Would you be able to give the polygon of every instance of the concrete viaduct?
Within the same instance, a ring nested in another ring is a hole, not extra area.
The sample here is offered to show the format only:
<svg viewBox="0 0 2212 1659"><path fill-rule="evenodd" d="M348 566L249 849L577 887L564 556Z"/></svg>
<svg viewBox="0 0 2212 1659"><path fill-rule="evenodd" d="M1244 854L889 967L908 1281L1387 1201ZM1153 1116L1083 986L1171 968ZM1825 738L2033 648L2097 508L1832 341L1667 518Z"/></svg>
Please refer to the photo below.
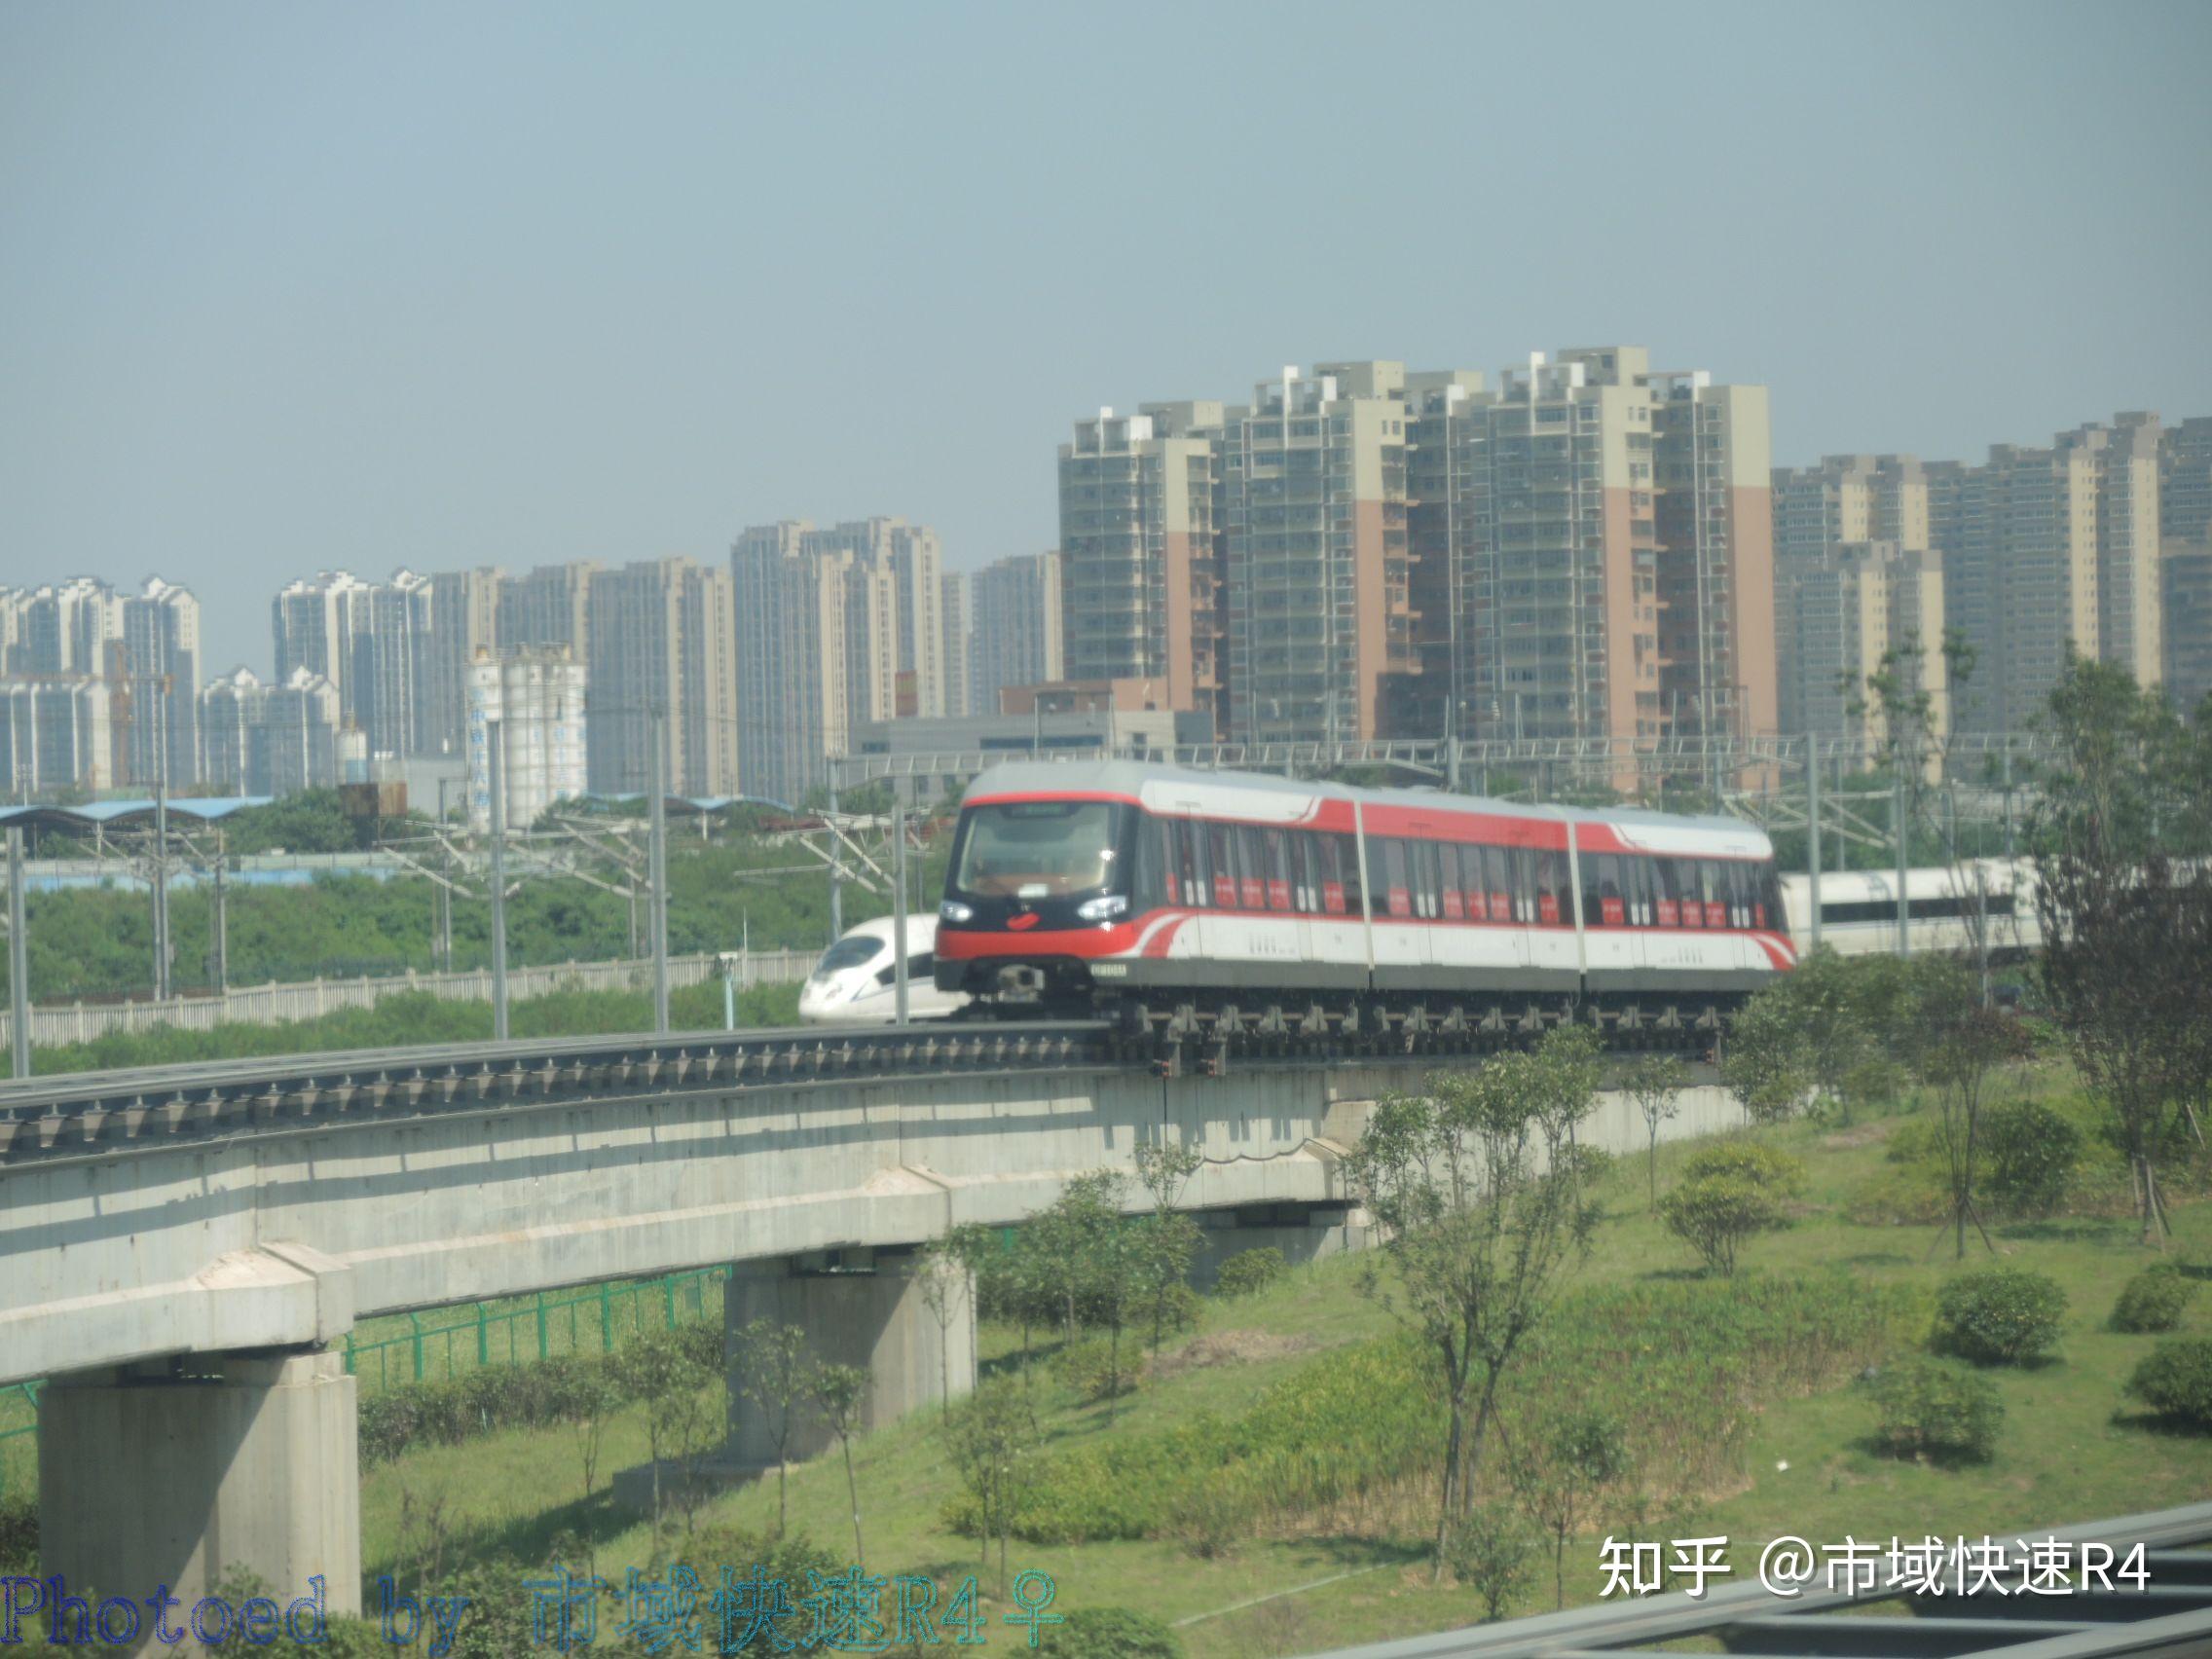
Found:
<svg viewBox="0 0 2212 1659"><path fill-rule="evenodd" d="M325 1056L10 1085L0 1095L0 1382L40 1377L40 1505L43 1570L140 1598L166 1584L187 1604L239 1567L293 1595L319 1573L333 1613L360 1606L355 1387L332 1346L359 1317L723 1263L733 1264L725 1315L733 1327L763 1313L803 1325L823 1355L870 1365L872 1424L936 1396L947 1343L956 1392L972 1385L966 1329L941 1330L900 1258L955 1224L1015 1222L1051 1202L1072 1176L1130 1164L1135 1147L1159 1139L1198 1147L1205 1160L1182 1197L1221 1252L1275 1242L1296 1260L1355 1241L1341 1165L1379 1095L1415 1087L1444 1059L1241 1060L1226 1077L1166 1078L1104 1052L1095 1038L899 1051L807 1062L808 1041L710 1034ZM1617 1151L1641 1146L1645 1128L1627 1098L1605 1094L1583 1135ZM1736 1121L1734 1105L1710 1084L1688 1091L1670 1134L1705 1133ZM769 1463L766 1428L733 1408L731 1453L738 1463Z"/></svg>

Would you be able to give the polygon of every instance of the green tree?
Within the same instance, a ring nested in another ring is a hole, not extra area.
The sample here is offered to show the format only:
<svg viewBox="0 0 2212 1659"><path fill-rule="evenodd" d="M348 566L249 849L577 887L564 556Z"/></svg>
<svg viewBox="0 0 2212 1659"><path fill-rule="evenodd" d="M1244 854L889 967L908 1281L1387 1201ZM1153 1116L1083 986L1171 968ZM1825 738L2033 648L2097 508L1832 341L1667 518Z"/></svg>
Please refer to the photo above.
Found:
<svg viewBox="0 0 2212 1659"><path fill-rule="evenodd" d="M1906 1050L1913 1075L1934 1092L1937 1107L1934 1137L1945 1173L1958 1260L1964 1261L1966 1225L1971 1218L1991 1254L1995 1254L1974 1200L1982 1145L1983 1108L1988 1084L2001 1068L2025 1060L2032 1045L2016 1018L1984 1005L1977 981L1954 961L1943 958L1921 958L1912 965L1914 1016Z"/></svg>
<svg viewBox="0 0 2212 1659"><path fill-rule="evenodd" d="M2212 719L2200 713L2194 729L2185 728L2162 697L2143 690L2119 667L2072 658L2050 695L2046 726L2059 753L2043 779L2033 826L2044 990L2082 1079L2115 1115L2134 1192L2143 1244L2160 1243L2168 1231L2156 1163L2171 1124L2212 1088Z"/></svg>
<svg viewBox="0 0 2212 1659"><path fill-rule="evenodd" d="M1586 1253L1596 1217L1568 1150L1575 1125L1593 1109L1598 1078L1598 1038L1585 1027L1561 1027L1547 1034L1536 1051L1504 1052L1473 1071L1437 1074L1422 1096L1394 1095L1380 1101L1347 1166L1353 1183L1384 1233L1381 1272L1371 1265L1365 1287L1418 1335L1434 1365L1447 1415L1435 1568L1441 1577L1454 1523L1465 1516L1501 1383L1530 1334L1546 1318L1567 1268Z"/></svg>
<svg viewBox="0 0 2212 1659"><path fill-rule="evenodd" d="M1008 1539L1019 1511L1024 1492L1037 1467L1037 1430L1027 1400L1006 1378L991 1378L980 1382L976 1390L945 1415L942 1434L956 1473L976 1502L983 1562L987 1565L991 1538L995 1532L1000 1544L1000 1594L1008 1591Z"/></svg>
<svg viewBox="0 0 2212 1659"><path fill-rule="evenodd" d="M747 1324L739 1335L736 1357L740 1391L768 1418L776 1449L778 1480L778 1534L781 1538L788 1526L788 1445L800 1407L811 1398L815 1362L808 1350L805 1329L761 1317Z"/></svg>
<svg viewBox="0 0 2212 1659"><path fill-rule="evenodd" d="M922 1300L940 1333L940 1408L949 1406L950 1331L965 1308L973 1318L974 1282L964 1243L948 1235L927 1244L914 1256L911 1272Z"/></svg>
<svg viewBox="0 0 2212 1659"><path fill-rule="evenodd" d="M1624 1088L1638 1108L1647 1127L1647 1175L1650 1206L1656 1208L1656 1144L1662 1124L1678 1115L1680 1093L1691 1083L1688 1069L1678 1057L1669 1054L1648 1054L1632 1064L1624 1081Z"/></svg>
<svg viewBox="0 0 2212 1659"><path fill-rule="evenodd" d="M1175 1208L1190 1178L1201 1167L1204 1158L1197 1146L1186 1143L1167 1144L1163 1141L1139 1145L1134 1159L1140 1183L1154 1200L1154 1211L1145 1221L1140 1246L1146 1294L1152 1317L1151 1348L1158 1353L1173 1291L1185 1284L1200 1240L1197 1225Z"/></svg>
<svg viewBox="0 0 2212 1659"><path fill-rule="evenodd" d="M1579 1530L1604 1493L1626 1476L1632 1467L1619 1422L1601 1413L1574 1410L1546 1424L1520 1456L1513 1459L1513 1483L1529 1515L1550 1535L1553 1544L1556 1604L1564 1609L1564 1560L1567 1540Z"/></svg>
<svg viewBox="0 0 2212 1659"><path fill-rule="evenodd" d="M676 1459L675 1480L687 1524L696 1514L696 1498L690 1495L698 1483L684 1461L700 1450L704 1427L710 1417L705 1395L716 1375L700 1362L677 1330L664 1330L637 1337L615 1351L615 1373L626 1393L645 1404L656 1552L663 1525L663 1452Z"/></svg>
<svg viewBox="0 0 2212 1659"><path fill-rule="evenodd" d="M618 1408L622 1400L612 1379L597 1364L579 1367L563 1396L561 1416L573 1436L581 1471L583 1503L588 1510L596 1488L596 1479L608 1419ZM596 1573L596 1537L586 1526L585 1536L587 1577Z"/></svg>
<svg viewBox="0 0 2212 1659"><path fill-rule="evenodd" d="M865 1551L862 1532L862 1517L851 1447L852 1438L859 1429L868 1395L869 1374L865 1367L842 1364L822 1364L813 1370L811 1392L817 1410L839 1442L848 1483L848 1493L855 1536L855 1564L865 1568Z"/></svg>
<svg viewBox="0 0 2212 1659"><path fill-rule="evenodd" d="M1532 1551L1530 1541L1519 1527L1509 1507L1494 1502L1474 1507L1454 1534L1450 1548L1450 1563L1456 1581L1474 1590L1484 1603L1486 1622L1497 1622L1527 1581Z"/></svg>
<svg viewBox="0 0 2212 1659"><path fill-rule="evenodd" d="M1751 1123L1775 1123L1795 1114L1812 1090L1814 1079L1789 1005L1769 986L1753 995L1733 1019L1721 1048L1720 1071L1723 1084L1738 1100Z"/></svg>

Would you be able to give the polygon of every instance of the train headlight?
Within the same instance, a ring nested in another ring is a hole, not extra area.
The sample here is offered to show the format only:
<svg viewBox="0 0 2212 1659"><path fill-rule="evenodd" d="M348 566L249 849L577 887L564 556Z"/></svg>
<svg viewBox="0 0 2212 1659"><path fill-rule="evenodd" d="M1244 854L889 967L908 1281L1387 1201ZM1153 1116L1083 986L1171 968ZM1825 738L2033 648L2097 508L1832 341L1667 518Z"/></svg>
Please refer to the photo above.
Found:
<svg viewBox="0 0 2212 1659"><path fill-rule="evenodd" d="M973 920L975 912L971 905L954 901L947 900L940 903L940 916L942 921L959 924Z"/></svg>
<svg viewBox="0 0 2212 1659"><path fill-rule="evenodd" d="M1107 895L1082 903L1077 907L1077 917L1088 922L1105 922L1126 912L1128 903L1124 895Z"/></svg>

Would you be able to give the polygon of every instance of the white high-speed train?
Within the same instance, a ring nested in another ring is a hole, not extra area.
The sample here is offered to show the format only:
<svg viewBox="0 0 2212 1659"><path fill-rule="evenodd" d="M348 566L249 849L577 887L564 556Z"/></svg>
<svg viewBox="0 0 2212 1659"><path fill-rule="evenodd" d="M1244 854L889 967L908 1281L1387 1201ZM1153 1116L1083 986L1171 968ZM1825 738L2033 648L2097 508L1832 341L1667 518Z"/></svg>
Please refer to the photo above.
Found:
<svg viewBox="0 0 2212 1659"><path fill-rule="evenodd" d="M801 987L797 1014L807 1023L891 1023L896 1017L895 923L889 916L857 923L830 945ZM970 1000L965 994L939 990L934 979L937 917L924 913L907 918L909 1018L946 1017L959 1012Z"/></svg>
<svg viewBox="0 0 2212 1659"><path fill-rule="evenodd" d="M1913 867L1906 872L1907 939L1911 950L1973 951L1985 943L1991 955L2006 956L2041 945L2033 864L2025 860L1985 859L1964 862L1956 872L1948 866ZM1898 949L1897 871L1893 870L1828 872L1820 879L1821 944L1842 955L1892 953ZM1792 940L1801 952L1813 944L1811 880L1806 874L1784 874L1781 883ZM1977 907L1987 909L1986 940L1978 942L1970 924Z"/></svg>

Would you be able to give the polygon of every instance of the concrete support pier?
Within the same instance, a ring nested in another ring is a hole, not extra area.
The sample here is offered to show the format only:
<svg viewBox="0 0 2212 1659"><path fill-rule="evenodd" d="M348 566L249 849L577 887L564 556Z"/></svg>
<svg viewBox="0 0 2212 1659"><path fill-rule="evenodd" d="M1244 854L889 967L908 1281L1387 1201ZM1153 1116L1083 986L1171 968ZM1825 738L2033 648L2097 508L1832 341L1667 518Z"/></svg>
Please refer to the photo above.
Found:
<svg viewBox="0 0 2212 1659"><path fill-rule="evenodd" d="M973 1284L959 1278L948 1282L945 1303L950 1317L942 1327L912 1269L916 1259L911 1252L850 1250L829 1261L784 1258L736 1264L725 1291L725 1319L731 1367L729 1459L742 1467L773 1466L780 1423L745 1395L740 1383L742 1332L751 1321L764 1319L804 1329L812 1355L821 1362L866 1366L871 1378L862 1424L868 1429L883 1427L908 1412L971 1393L975 1385ZM793 1413L787 1452L794 1462L833 1447L833 1436L815 1411L803 1404Z"/></svg>
<svg viewBox="0 0 2212 1659"><path fill-rule="evenodd" d="M197 1601L241 1573L259 1580L280 1608L316 1593L311 1579L323 1579L322 1604L328 1615L361 1610L356 1384L333 1350L264 1350L203 1355L55 1377L39 1396L39 1507L41 1571L66 1577L69 1594L148 1598L164 1585L184 1606L171 1622L182 1623Z"/></svg>

